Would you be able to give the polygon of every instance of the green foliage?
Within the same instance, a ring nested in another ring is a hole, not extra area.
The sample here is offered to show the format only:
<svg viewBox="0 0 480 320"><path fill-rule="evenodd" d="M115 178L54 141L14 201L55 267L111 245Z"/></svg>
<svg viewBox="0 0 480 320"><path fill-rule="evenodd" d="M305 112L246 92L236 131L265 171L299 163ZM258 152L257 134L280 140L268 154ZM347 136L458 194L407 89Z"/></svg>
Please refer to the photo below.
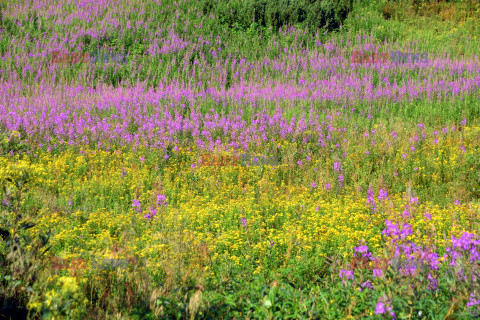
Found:
<svg viewBox="0 0 480 320"><path fill-rule="evenodd" d="M30 172L26 170L19 175L3 178L0 182L2 189L0 195L2 202L0 209L0 308L7 310L18 304L25 305L31 295L35 292L35 288L42 265L42 258L48 250L47 244L51 235L50 231L46 232L40 232L36 236L29 233L29 229L33 228L36 225L33 218L23 209L22 203L25 199L26 193L29 190L33 183Z"/></svg>
<svg viewBox="0 0 480 320"><path fill-rule="evenodd" d="M205 0L201 3L204 15L212 14L219 18L221 23L235 29L247 30L256 24L267 29L272 28L278 30L283 27L301 24L306 24L312 32L322 29L330 31L339 28L353 7L353 0L347 0L336 1L332 0L302 0L298 1L286 0L277 0L273 1L261 0L250 0L246 1L238 0L229 0L225 1L213 0Z"/></svg>

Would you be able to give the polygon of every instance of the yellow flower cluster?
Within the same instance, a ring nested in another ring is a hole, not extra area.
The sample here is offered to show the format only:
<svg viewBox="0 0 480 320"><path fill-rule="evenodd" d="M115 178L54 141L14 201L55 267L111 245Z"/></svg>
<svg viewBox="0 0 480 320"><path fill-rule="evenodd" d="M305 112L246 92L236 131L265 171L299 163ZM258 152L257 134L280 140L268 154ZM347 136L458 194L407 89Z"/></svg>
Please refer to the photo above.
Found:
<svg viewBox="0 0 480 320"><path fill-rule="evenodd" d="M20 179L23 171L43 178L35 192L43 201L36 226L29 231L35 233L51 229L54 235L51 241L52 253L65 259L86 258L135 258L137 262L146 262L149 272L158 273L181 269L213 276L213 269L223 265L247 267L256 272L295 260L339 254L350 258L355 246L365 242L373 251L381 249L386 239L381 238L386 221L411 223L413 231L412 241L422 245L431 245L443 251L453 236L459 236L464 231L477 232L479 203L445 205L424 200L419 203L410 203L411 191L405 192L405 185L421 193L423 180L414 175L431 175L433 181L440 178L453 181L455 167L463 166L479 145L477 128L466 131L462 138L465 151L458 147L458 136L446 135L436 144L424 145L420 154L409 151L410 144L406 139L395 141L389 137L373 146L369 143L347 146L348 156L342 163L342 173L351 180L343 187L336 182L339 172L333 169L339 158L323 156L299 163L293 151L300 146L295 142L279 140L274 144L282 147L282 161L279 166L194 166L202 153L194 148L178 148L168 160L142 148L133 151L67 150L59 155L41 154L34 161L0 157L0 178ZM387 174L399 191L389 190L388 200L377 200L376 211L367 203L366 190L371 187L363 182L373 166L380 166L379 172ZM366 148L377 155L390 158L389 167L369 158ZM166 195L167 205L158 203L158 195ZM331 187L326 187L325 181L331 181ZM395 179L395 172L404 176ZM368 171L362 172L367 165Z"/></svg>

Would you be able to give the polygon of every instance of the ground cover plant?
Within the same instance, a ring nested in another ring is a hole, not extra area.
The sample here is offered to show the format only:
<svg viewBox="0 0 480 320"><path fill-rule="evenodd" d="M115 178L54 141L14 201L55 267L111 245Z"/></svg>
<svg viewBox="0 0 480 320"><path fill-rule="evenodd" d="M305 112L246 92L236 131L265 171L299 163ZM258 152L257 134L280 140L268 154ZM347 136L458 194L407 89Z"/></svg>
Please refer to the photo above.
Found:
<svg viewBox="0 0 480 320"><path fill-rule="evenodd" d="M18 1L6 0L0 6L0 318L22 319L471 319L480 315L480 60L480 6L474 1L190 1ZM373 59L355 63L358 52L373 56L397 51L414 56L425 53L428 60ZM127 58L78 63L89 51ZM59 52L67 59L52 64Z"/></svg>

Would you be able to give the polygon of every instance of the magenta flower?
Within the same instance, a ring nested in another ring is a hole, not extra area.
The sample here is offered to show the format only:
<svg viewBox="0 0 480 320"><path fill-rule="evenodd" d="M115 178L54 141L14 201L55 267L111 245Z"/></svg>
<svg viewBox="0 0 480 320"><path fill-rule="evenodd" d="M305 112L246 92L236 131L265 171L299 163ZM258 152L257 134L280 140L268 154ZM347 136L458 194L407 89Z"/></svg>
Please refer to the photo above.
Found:
<svg viewBox="0 0 480 320"><path fill-rule="evenodd" d="M341 167L341 163L339 162L335 162L334 165L334 171L337 172L342 170Z"/></svg>
<svg viewBox="0 0 480 320"><path fill-rule="evenodd" d="M167 200L166 195L162 194L158 195L157 194L157 198L156 202L157 206L167 206Z"/></svg>
<svg viewBox="0 0 480 320"><path fill-rule="evenodd" d="M393 313L393 308L389 299L385 295L381 297L380 297L378 302L376 306L375 314L377 315L382 314L389 312L392 317L394 318L396 317L394 311Z"/></svg>
<svg viewBox="0 0 480 320"><path fill-rule="evenodd" d="M375 212L377 208L375 202L374 193L373 189L369 188L367 195L367 203L370 207L373 213L374 212Z"/></svg>
<svg viewBox="0 0 480 320"><path fill-rule="evenodd" d="M354 280L354 272L350 270L342 269L341 268L339 275L342 280L342 283L346 284L346 280Z"/></svg>
<svg viewBox="0 0 480 320"><path fill-rule="evenodd" d="M377 268L373 269L373 278L382 277L384 276L383 273L384 272L380 269Z"/></svg>
<svg viewBox="0 0 480 320"><path fill-rule="evenodd" d="M157 212L157 209L153 207L150 207L149 212L148 214L144 215L145 218L149 220L156 216Z"/></svg>
<svg viewBox="0 0 480 320"><path fill-rule="evenodd" d="M141 205L139 200L135 199L134 199L132 203L132 207L137 208L138 212L141 212Z"/></svg>
<svg viewBox="0 0 480 320"><path fill-rule="evenodd" d="M343 186L344 178L344 176L340 174L338 177L338 181L341 188Z"/></svg>
<svg viewBox="0 0 480 320"><path fill-rule="evenodd" d="M388 199L388 194L387 190L383 189L380 189L379 192L378 199L381 201Z"/></svg>

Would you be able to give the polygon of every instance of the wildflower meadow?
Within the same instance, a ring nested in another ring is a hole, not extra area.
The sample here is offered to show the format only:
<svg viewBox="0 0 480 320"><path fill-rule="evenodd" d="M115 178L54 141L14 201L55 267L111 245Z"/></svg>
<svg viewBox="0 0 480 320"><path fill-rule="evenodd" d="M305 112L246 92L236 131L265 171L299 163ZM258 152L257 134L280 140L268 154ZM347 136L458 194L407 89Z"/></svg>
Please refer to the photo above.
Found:
<svg viewBox="0 0 480 320"><path fill-rule="evenodd" d="M141 0L1 0L0 9L0 319L474 319L480 317L480 2L472 0L297 0Z"/></svg>

